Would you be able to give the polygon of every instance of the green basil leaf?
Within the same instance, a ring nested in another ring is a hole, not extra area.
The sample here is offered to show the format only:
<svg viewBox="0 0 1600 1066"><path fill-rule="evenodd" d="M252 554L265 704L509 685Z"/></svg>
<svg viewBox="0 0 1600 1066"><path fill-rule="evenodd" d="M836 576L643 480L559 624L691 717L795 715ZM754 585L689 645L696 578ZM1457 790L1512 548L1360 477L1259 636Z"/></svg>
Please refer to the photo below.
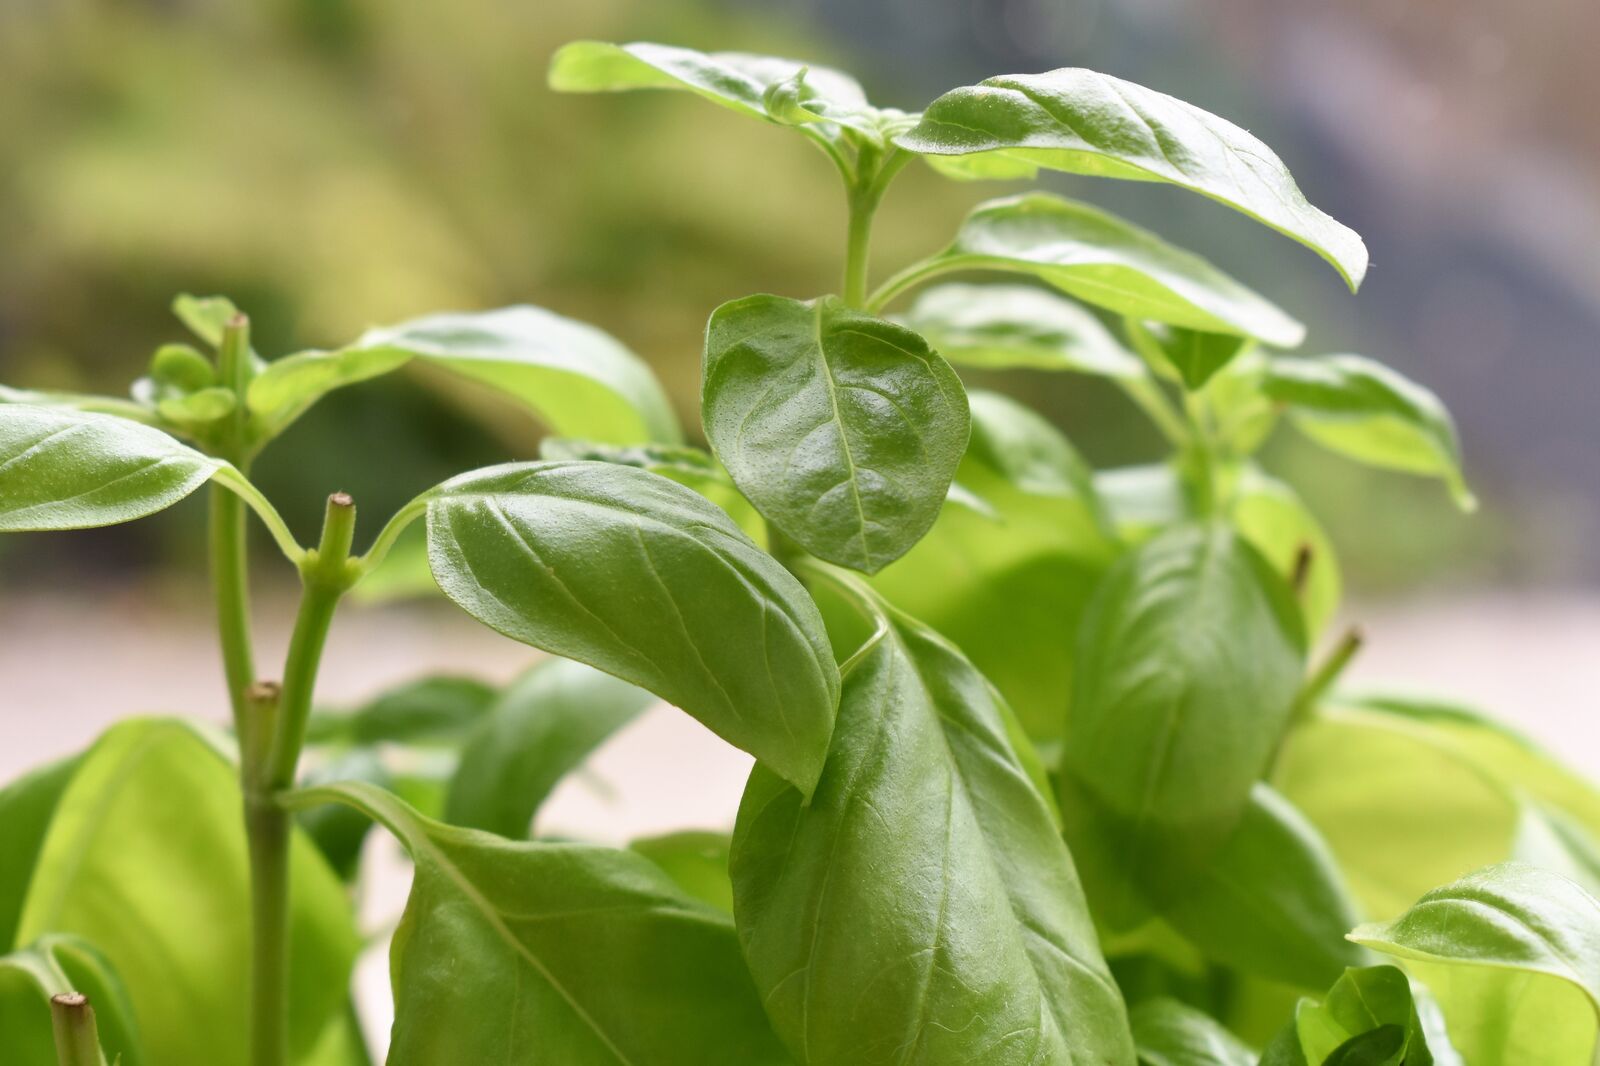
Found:
<svg viewBox="0 0 1600 1066"><path fill-rule="evenodd" d="M685 894L647 859L633 853L588 845L518 842L425 819L380 788L354 783L298 792L288 799L295 807L330 801L349 804L385 826L408 849L416 866L411 893L390 952L396 1013L389 1062L411 1066L456 1066L467 1063L609 1066L628 1062L691 1066L719 1063L782 1066L787 1062L765 1018L739 954L737 937L727 916Z"/></svg>
<svg viewBox="0 0 1600 1066"><path fill-rule="evenodd" d="M343 882L352 883L360 871L361 853L370 828L370 820L359 813L342 806L329 805L298 811L297 822ZM368 746L341 752L330 759L314 763L300 774L300 787L308 787L344 781L363 781L394 792L398 784L377 751Z"/></svg>
<svg viewBox="0 0 1600 1066"><path fill-rule="evenodd" d="M192 392L163 396L156 400L156 409L162 418L178 426L190 428L203 426L219 420L232 412L236 404L236 394L230 389L218 386L212 386Z"/></svg>
<svg viewBox="0 0 1600 1066"><path fill-rule="evenodd" d="M1433 991L1445 1016L1453 1043L1469 1063L1535 1063L1589 1065L1595 1057L1600 1019L1600 902L1564 877L1523 864L1509 863L1487 868L1427 893L1403 915L1391 922L1361 926L1350 935L1354 941L1401 959Z"/></svg>
<svg viewBox="0 0 1600 1066"><path fill-rule="evenodd" d="M1185 495L1181 478L1173 466L1162 462L1095 471L1093 478L1095 491L1104 503L1114 529L1122 540L1131 544L1142 543L1167 527L1181 523L1193 517L1192 509Z"/></svg>
<svg viewBox="0 0 1600 1066"><path fill-rule="evenodd" d="M365 746L388 742L409 744L445 742L464 737L483 717L498 694L491 686L473 678L445 675L420 678L388 690L353 712L319 712L312 716L307 735L309 743L340 743Z"/></svg>
<svg viewBox="0 0 1600 1066"><path fill-rule="evenodd" d="M60 408L0 404L0 531L61 530L109 525L134 520L167 508L190 494L228 465L188 447L162 431L119 417Z"/></svg>
<svg viewBox="0 0 1600 1066"><path fill-rule="evenodd" d="M51 1015L50 997L73 991L86 996L93 1011L104 1062L120 1062L122 1066L139 1066L144 1061L136 1018L126 988L114 967L93 945L79 937L48 934L29 946L0 956L0 1034L4 1034L7 1066L56 1066L58 1060Z"/></svg>
<svg viewBox="0 0 1600 1066"><path fill-rule="evenodd" d="M1004 270L1031 274L1076 298L1123 315L1197 329L1252 336L1278 347L1295 347L1303 337L1304 327L1276 306L1195 255L1171 245L1150 232L1088 204L1038 192L980 203L963 223L951 245L931 260L928 268Z"/></svg>
<svg viewBox="0 0 1600 1066"><path fill-rule="evenodd" d="M1186 390L1193 392L1204 388L1218 372L1228 365L1249 346L1249 339L1235 334L1213 332L1169 325L1161 322L1129 320L1128 327L1136 346L1152 364L1171 369Z"/></svg>
<svg viewBox="0 0 1600 1066"><path fill-rule="evenodd" d="M1069 854L1061 842L1049 804L1028 770L999 697L952 644L901 614L881 618L873 641L850 661L828 764L811 802L759 764L747 785L735 831L732 861L735 913L747 960L777 1030L804 1066L839 1066L886 1059L932 1063L1128 1062L1133 1059L1121 997L1104 964Z"/></svg>
<svg viewBox="0 0 1600 1066"><path fill-rule="evenodd" d="M733 908L733 891L729 873L731 840L727 833L704 831L681 831L654 837L637 839L628 844L630 849L643 855L664 871L684 891L694 898L731 915Z"/></svg>
<svg viewBox="0 0 1600 1066"><path fill-rule="evenodd" d="M934 523L968 439L967 401L957 374L914 331L849 308L833 296L807 302L760 294L722 305L712 314L707 333L704 368L703 421L711 445L740 490L767 519L814 556L872 574L910 549Z"/></svg>
<svg viewBox="0 0 1600 1066"><path fill-rule="evenodd" d="M62 408L93 413L112 415L147 425L157 425L159 421L154 411L149 405L125 398L52 390L19 389L0 385L0 405L17 404L50 408Z"/></svg>
<svg viewBox="0 0 1600 1066"><path fill-rule="evenodd" d="M1288 720L1304 668L1305 636L1289 590L1256 551L1224 524L1181 525L1159 535L1122 559L1102 582L1080 628L1073 692L1066 727L1061 783L1070 841L1093 834L1108 843L1104 851L1086 841L1085 847L1114 861L1103 886L1086 875L1097 910L1133 893L1159 905L1170 903L1195 869L1202 868L1234 832Z"/></svg>
<svg viewBox="0 0 1600 1066"><path fill-rule="evenodd" d="M617 443L658 440L676 443L682 434L665 393L645 363L616 340L594 327L534 306L521 305L483 312L435 314L367 332L353 344L335 351L309 351L272 362L250 383L248 406L274 432L280 431L323 395L333 389L383 375L417 359L486 385L529 407L558 434Z"/></svg>
<svg viewBox="0 0 1600 1066"><path fill-rule="evenodd" d="M0 791L0 951L17 946L16 932L22 909L47 832L61 798L81 762L81 756L74 756L35 770L13 781Z"/></svg>
<svg viewBox="0 0 1600 1066"><path fill-rule="evenodd" d="M1138 359L1122 347L1096 316L1078 304L1039 288L1023 285L978 285L951 283L929 288L919 295L911 309L897 320L919 333L951 363L988 369L1022 368L1069 371L1113 378L1141 377L1145 371Z"/></svg>
<svg viewBox="0 0 1600 1066"><path fill-rule="evenodd" d="M1306 989L1321 989L1334 981L1344 968L1364 962L1363 952L1344 938L1359 919L1335 860L1313 825L1273 788L1257 782L1239 826L1206 867L1191 878L1161 916L1213 960L1254 975Z"/></svg>
<svg viewBox="0 0 1600 1066"><path fill-rule="evenodd" d="M236 771L217 750L186 723L160 719L127 721L112 728L89 750L61 798L41 849L19 925L18 942L26 943L52 933L73 934L93 943L122 977L141 1027L144 1050L150 1062L242 1066L247 1061L248 987L238 978L249 971L249 911L246 849ZM304 1055L345 1005L346 989L358 944L344 888L303 835L291 839L290 928L291 992L289 1022L292 1049Z"/></svg>
<svg viewBox="0 0 1600 1066"><path fill-rule="evenodd" d="M1272 360L1262 387L1268 396L1290 407L1291 420L1307 435L1325 447L1368 464L1443 479L1458 505L1468 511L1477 505L1463 478L1460 451L1453 421L1440 399L1432 392L1377 361L1358 355L1334 355L1317 358L1277 358Z"/></svg>
<svg viewBox="0 0 1600 1066"><path fill-rule="evenodd" d="M1142 1001L1130 1010L1129 1018L1141 1066L1256 1066L1257 1058L1254 1052L1216 1020L1203 1012L1171 998L1160 997Z"/></svg>
<svg viewBox="0 0 1600 1066"><path fill-rule="evenodd" d="M220 346L227 325L239 315L239 308L226 296L199 297L185 293L173 298L172 309L174 315L199 338L214 347Z"/></svg>
<svg viewBox="0 0 1600 1066"><path fill-rule="evenodd" d="M926 109L918 126L895 139L901 148L931 156L999 156L1010 162L1094 176L1171 183L1219 201L1310 247L1334 265L1354 290L1367 268L1367 251L1358 235L1307 202L1283 162L1261 141L1234 124L1190 104L1136 84L1088 70L1065 68L1040 74L999 76L945 93Z"/></svg>
<svg viewBox="0 0 1600 1066"><path fill-rule="evenodd" d="M1394 1065L1431 1066L1434 1059L1418 1008L1417 995L1404 972L1393 966L1383 965L1349 969L1336 981L1319 1004L1304 999L1297 1008L1294 1028L1309 1062L1359 1061L1351 1059L1353 1042L1365 1036L1375 1044L1394 1043L1386 1059L1375 1058L1361 1061L1391 1061ZM1348 1056L1344 1061L1333 1058L1339 1052ZM1381 1031L1391 1034L1381 1037L1368 1036Z"/></svg>
<svg viewBox="0 0 1600 1066"><path fill-rule="evenodd" d="M641 470L598 462L544 462L491 467L449 480L428 494L427 521L431 568L442 590L470 614L509 637L596 667L646 689L699 719L726 740L751 752L809 793L822 767L838 697L838 675L821 619L805 590L779 563L756 547L719 508L680 484Z"/></svg>
<svg viewBox="0 0 1600 1066"><path fill-rule="evenodd" d="M1569 878L1590 894L1600 897L1600 844L1576 819L1557 809L1532 801L1525 801L1522 807L1511 856L1515 860L1541 867Z"/></svg>
<svg viewBox="0 0 1600 1066"><path fill-rule="evenodd" d="M513 839L526 838L538 808L564 776L582 763L599 745L657 701L650 693L581 663L563 658L541 661L506 688L462 748L461 759L452 778L445 806L445 820L453 824L488 830Z"/></svg>
<svg viewBox="0 0 1600 1066"><path fill-rule="evenodd" d="M1233 494L1230 518L1239 531L1288 583L1302 565L1301 552L1309 552L1304 564L1303 586L1298 598L1309 638L1314 642L1335 614L1342 595L1342 576L1331 539L1290 486L1267 475L1252 465L1243 468Z"/></svg>
<svg viewBox="0 0 1600 1066"><path fill-rule="evenodd" d="M1042 417L1005 396L981 390L969 394L973 433L955 483L975 504L954 498L946 502L932 530L912 550L873 578L874 588L890 602L950 638L1000 690L1033 740L1050 749L1059 744L1073 669L1072 643L1083 611L1097 583L1117 552L1086 465L1068 441Z"/></svg>

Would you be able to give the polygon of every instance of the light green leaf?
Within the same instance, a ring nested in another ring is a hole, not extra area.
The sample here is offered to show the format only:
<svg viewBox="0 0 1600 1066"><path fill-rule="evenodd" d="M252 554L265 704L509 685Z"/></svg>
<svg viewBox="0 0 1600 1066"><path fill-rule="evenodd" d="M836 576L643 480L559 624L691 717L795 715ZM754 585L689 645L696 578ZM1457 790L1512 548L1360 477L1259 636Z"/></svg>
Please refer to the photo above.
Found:
<svg viewBox="0 0 1600 1066"><path fill-rule="evenodd" d="M1333 855L1310 822L1276 791L1259 781L1251 790L1249 805L1233 834L1201 872L1195 874L1162 912L1162 917L1213 960L1257 976L1307 989L1322 989L1335 980L1345 967L1362 963L1363 953L1343 938L1359 919Z"/></svg>
<svg viewBox="0 0 1600 1066"><path fill-rule="evenodd" d="M1046 798L1028 770L1002 702L954 646L913 620L897 613L878 617L879 630L847 667L839 718L826 770L810 803L760 764L750 777L735 830L732 865L736 919L751 971L778 1032L804 1066L837 1066L886 1060L922 1064L1082 1062L1132 1063L1133 1055L1120 995L1101 956L1079 885ZM859 597L871 595L844 577Z"/></svg>
<svg viewBox="0 0 1600 1066"><path fill-rule="evenodd" d="M320 711L311 717L307 734L308 742L368 746L383 743L419 744L460 741L480 722L498 695L492 687L477 679L448 675L434 675L407 682L380 694L359 709L349 712Z"/></svg>
<svg viewBox="0 0 1600 1066"><path fill-rule="evenodd" d="M1059 744L1073 669L1072 645L1079 620L1096 583L1117 552L1085 464L1065 438L1042 417L1002 395L980 390L969 395L973 432L955 484L973 503L954 498L946 502L932 530L908 554L873 577L874 588L892 603L950 638L1001 691L1033 740L1049 748Z"/></svg>
<svg viewBox="0 0 1600 1066"><path fill-rule="evenodd" d="M221 344L226 327L240 314L239 310L229 298L222 296L199 297L185 293L173 298L172 309L174 315L198 337L214 347Z"/></svg>
<svg viewBox="0 0 1600 1066"><path fill-rule="evenodd" d="M217 385L192 392L165 396L156 400L156 409L162 418L178 426L189 428L200 427L219 420L232 412L236 404L235 392Z"/></svg>
<svg viewBox="0 0 1600 1066"><path fill-rule="evenodd" d="M34 770L13 781L0 791L0 952L19 946L16 935L23 905L51 821L62 796L81 762L79 755Z"/></svg>
<svg viewBox="0 0 1600 1066"><path fill-rule="evenodd" d="M1247 465L1239 476L1232 499L1230 518L1239 531L1288 583L1293 580L1302 563L1301 554L1307 551L1302 590L1297 594L1309 636L1314 643L1338 608L1342 593L1342 578L1333 544L1322 527L1291 487Z"/></svg>
<svg viewBox="0 0 1600 1066"><path fill-rule="evenodd" d="M1141 1066L1255 1066L1257 1060L1254 1052L1215 1019L1191 1006L1170 998L1158 997L1141 1002L1130 1010L1129 1018Z"/></svg>
<svg viewBox="0 0 1600 1066"><path fill-rule="evenodd" d="M648 858L670 876L677 885L691 896L731 915L733 908L733 892L729 873L731 840L727 833L703 831L681 831L655 837L636 839L629 844L630 849Z"/></svg>
<svg viewBox="0 0 1600 1066"><path fill-rule="evenodd" d="M646 364L617 341L597 328L537 307L523 305L482 312L437 314L366 332L356 343L335 351L309 351L270 363L252 382L248 396L249 409L273 432L279 432L326 392L391 372L416 358L498 390L530 408L557 434L615 443L681 440L681 431L664 392Z"/></svg>
<svg viewBox="0 0 1600 1066"><path fill-rule="evenodd" d="M1184 492L1181 478L1173 466L1162 462L1095 471L1093 478L1094 489L1104 503L1117 534L1127 543L1140 544L1165 528L1195 517Z"/></svg>
<svg viewBox="0 0 1600 1066"><path fill-rule="evenodd" d="M711 445L740 490L765 517L806 550L822 559L872 574L908 551L935 521L968 439L967 401L957 374L913 331L848 307L832 296L809 302L759 294L720 306L708 324L704 364L703 421Z"/></svg>
<svg viewBox="0 0 1600 1066"><path fill-rule="evenodd" d="M1252 336L1278 347L1295 347L1303 337L1304 327L1277 307L1195 255L1166 243L1154 234L1090 205L1037 191L979 204L963 223L951 245L916 271L1001 270L1031 274L1076 298L1123 315L1197 329Z"/></svg>
<svg viewBox="0 0 1600 1066"><path fill-rule="evenodd" d="M445 820L453 824L483 829L514 839L526 838L537 810L566 773L578 767L595 748L657 701L652 694L584 664L566 659L550 659L540 662L505 689L463 746L460 761L451 781L445 807Z"/></svg>
<svg viewBox="0 0 1600 1066"><path fill-rule="evenodd" d="M40 852L19 925L21 944L52 933L74 934L94 944L124 980L140 1025L149 1062L242 1066L247 1061L248 989L239 975L249 973L249 911L246 849L235 769L190 726L172 720L132 720L114 727L91 748L62 796ZM309 842L297 833L291 841L290 1032L296 1055L303 1055L345 1004L346 988L358 944L343 886Z"/></svg>
<svg viewBox="0 0 1600 1066"><path fill-rule="evenodd" d="M1064 68L1040 74L999 76L945 93L926 109L918 126L895 139L900 147L930 156L998 156L1010 162L1094 176L1171 183L1217 200L1305 244L1333 264L1354 290L1367 268L1367 251L1358 235L1309 203L1282 162L1262 141L1232 123L1185 102L1130 82L1080 68Z"/></svg>
<svg viewBox="0 0 1600 1066"><path fill-rule="evenodd" d="M1301 999L1292 1019L1269 1048L1261 1066L1339 1066L1430 1066L1460 1063L1446 1041L1430 1037L1419 1007L1428 1006L1400 968L1385 965L1348 969L1334 984L1322 1000Z"/></svg>
<svg viewBox="0 0 1600 1066"><path fill-rule="evenodd" d="M426 495L430 563L442 591L476 618L514 639L593 666L638 685L688 712L731 743L751 752L809 793L822 766L838 696L838 672L816 607L794 577L746 537L723 511L691 490L647 471L599 462L543 462L492 467L449 480Z"/></svg>
<svg viewBox="0 0 1600 1066"><path fill-rule="evenodd" d="M1021 285L978 285L951 283L929 288L919 295L911 309L897 320L919 333L951 363L988 369L1022 368L1069 371L1115 378L1141 377L1145 371L1137 358L1127 351L1092 313L1076 303L1036 287Z"/></svg>
<svg viewBox="0 0 1600 1066"><path fill-rule="evenodd" d="M1268 396L1290 406L1291 420L1304 432L1323 446L1368 464L1443 479L1458 505L1468 511L1477 505L1463 478L1460 451L1453 421L1440 399L1432 392L1377 361L1358 355L1335 355L1316 358L1273 358L1262 386Z"/></svg>
<svg viewBox="0 0 1600 1066"><path fill-rule="evenodd" d="M1138 349L1152 365L1168 369L1189 392L1200 391L1219 372L1249 347L1249 339L1235 334L1214 332L1169 325L1162 322L1130 320L1128 324L1130 335Z"/></svg>
<svg viewBox="0 0 1600 1066"><path fill-rule="evenodd" d="M47 935L25 948L0 955L0 1037L3 1041L7 1066L57 1066L58 1060L52 1026L50 997L72 991L86 996L94 1015L102 1051L102 1062L120 1060L122 1066L139 1066L144 1060L137 1022L124 982L106 958L88 942L75 936Z"/></svg>
<svg viewBox="0 0 1600 1066"><path fill-rule="evenodd" d="M52 407L0 404L0 532L86 528L130 521L167 508L194 491L228 465L188 447L162 431L119 417Z"/></svg>
<svg viewBox="0 0 1600 1066"><path fill-rule="evenodd" d="M1538 1063L1550 1066L1590 1066L1597 1052L1597 1020L1600 1016L1600 902L1566 878L1525 864L1509 863L1487 868L1427 893L1403 915L1392 922L1361 926L1350 935L1354 941L1399 958L1432 990L1443 1012L1454 1044L1468 1063Z"/></svg>
<svg viewBox="0 0 1600 1066"><path fill-rule="evenodd" d="M1124 906L1131 894L1158 905L1170 903L1234 832L1281 736L1302 677L1305 651L1303 628L1288 589L1255 550L1224 524L1174 526L1123 558L1103 580L1080 628L1072 699L1067 718L1061 779L1063 813L1074 850L1108 857L1111 869L1085 864L1085 877L1097 909Z"/></svg>
<svg viewBox="0 0 1600 1066"><path fill-rule="evenodd" d="M787 1062L761 1011L728 916L689 897L647 859L629 852L585 845L517 842L424 819L390 794L368 785L350 784L297 792L288 801L295 805L342 802L363 811L398 836L416 864L411 893L390 952L396 1016L389 1060L395 1066L456 1066L468 1062L500 1066L616 1066L621 1063L699 1066L716 1063L781 1066Z"/></svg>
<svg viewBox="0 0 1600 1066"><path fill-rule="evenodd" d="M0 405L17 404L51 408L62 408L93 413L113 415L147 425L156 425L158 421L155 411L147 405L125 398L52 390L19 389L0 385Z"/></svg>

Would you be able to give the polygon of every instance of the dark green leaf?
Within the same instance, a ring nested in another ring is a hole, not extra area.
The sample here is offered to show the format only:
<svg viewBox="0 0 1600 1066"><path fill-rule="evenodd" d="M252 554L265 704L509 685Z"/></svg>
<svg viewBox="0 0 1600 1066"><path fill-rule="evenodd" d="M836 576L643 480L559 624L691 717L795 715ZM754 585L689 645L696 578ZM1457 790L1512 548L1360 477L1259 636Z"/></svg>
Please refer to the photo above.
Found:
<svg viewBox="0 0 1600 1066"><path fill-rule="evenodd" d="M1389 923L1362 926L1350 935L1355 941L1398 958L1435 992L1453 1042L1468 1063L1539 1063L1551 1066L1589 1066L1597 1052L1597 1019L1600 1015L1600 902L1564 877L1523 864L1511 863L1490 867L1427 893L1401 917Z"/></svg>
<svg viewBox="0 0 1600 1066"><path fill-rule="evenodd" d="M1423 1027L1411 983L1402 971L1390 965L1348 969L1333 985L1320 1003L1303 999L1297 1008L1294 1027L1303 1053L1308 1062L1354 1066L1360 1063L1388 1066L1431 1066L1434 1060Z"/></svg>
<svg viewBox="0 0 1600 1066"><path fill-rule="evenodd" d="M399 837L416 864L411 894L390 951L396 1018L389 1061L397 1066L458 1066L467 1062L505 1066L616 1066L621 1063L699 1066L716 1063L780 1066L787 1061L763 1016L728 917L686 895L649 861L633 853L586 845L517 842L424 819L385 791L360 783L299 792L289 801L297 806L326 802L350 803Z"/></svg>
<svg viewBox="0 0 1600 1066"><path fill-rule="evenodd" d="M663 390L647 366L620 343L597 328L537 307L523 305L476 313L436 314L368 332L353 344L336 351L308 351L269 364L253 381L247 397L251 411L276 433L328 391L390 372L417 358L495 389L528 406L558 434L617 443L681 440L681 431Z"/></svg>
<svg viewBox="0 0 1600 1066"><path fill-rule="evenodd" d="M427 519L432 571L444 592L479 620L515 639L591 665L653 692L699 719L719 735L750 752L809 792L821 768L837 702L838 674L819 614L806 592L783 567L753 544L719 508L680 484L642 470L599 462L547 462L488 467L444 483L428 495Z"/></svg>
<svg viewBox="0 0 1600 1066"><path fill-rule="evenodd" d="M1356 355L1335 355L1316 358L1277 358L1272 360L1262 387L1269 397L1290 406L1292 420L1307 435L1332 450L1374 465L1443 479L1459 506L1471 510L1476 503L1464 480L1455 428L1447 409L1434 393L1375 360Z"/></svg>
<svg viewBox="0 0 1600 1066"><path fill-rule="evenodd" d="M967 401L956 373L913 331L849 308L831 296L807 303L775 296L752 296L719 307L708 325L704 366L703 419L709 441L741 491L766 518L810 553L870 574L904 554L933 525L967 442Z"/></svg>
<svg viewBox="0 0 1600 1066"><path fill-rule="evenodd" d="M24 902L43 843L61 797L77 770L81 757L75 756L35 770L15 780L0 791L0 952L19 946L16 934Z"/></svg>
<svg viewBox="0 0 1600 1066"><path fill-rule="evenodd" d="M1215 1019L1192 1007L1170 998L1155 998L1140 1003L1128 1013L1140 1063L1144 1066L1256 1066L1255 1053Z"/></svg>
<svg viewBox="0 0 1600 1066"><path fill-rule="evenodd" d="M86 996L93 1009L104 1061L121 1062L122 1066L140 1066L144 1059L136 1017L125 986L110 962L88 942L75 936L46 935L28 947L0 956L0 1034L7 1066L57 1066L58 1061L51 1020L50 997L72 991Z"/></svg>
<svg viewBox="0 0 1600 1066"><path fill-rule="evenodd" d="M361 852L370 828L370 819L344 806L327 805L299 811L297 815L298 823L342 880L348 883L354 881L360 870ZM397 783L376 751L363 747L343 752L312 767L301 775L300 784L304 787L347 781L363 781L394 792Z"/></svg>
<svg viewBox="0 0 1600 1066"><path fill-rule="evenodd" d="M900 321L920 334L951 363L990 369L1023 368L1070 371L1114 378L1142 377L1144 370L1138 359L1122 347L1095 315L1076 303L1037 287L1021 285L978 285L951 283L926 289Z"/></svg>
<svg viewBox="0 0 1600 1066"><path fill-rule="evenodd" d="M1262 142L1240 127L1187 103L1136 84L1088 70L1065 68L1040 74L1000 76L944 94L927 108L918 126L895 139L901 147L930 156L996 155L1015 163L1095 176L1170 183L1213 198L1309 246L1335 266L1354 290L1366 272L1367 252L1358 235L1307 202L1282 161Z"/></svg>
<svg viewBox="0 0 1600 1066"><path fill-rule="evenodd" d="M1017 747L1022 741L993 690L952 645L904 615L893 614L849 665L829 761L811 802L759 764L745 792L734 838L732 868L736 916L747 959L773 1023L805 1066L841 1066L880 1061L926 1064L1084 1062L1129 1063L1133 1058L1121 998L1102 959L1069 854L1061 843L1050 807Z"/></svg>
<svg viewBox="0 0 1600 1066"><path fill-rule="evenodd" d="M1213 332L1168 325L1161 322L1144 322L1130 320L1129 329L1136 345L1149 361L1170 368L1189 392L1200 390L1249 345L1249 340L1234 334Z"/></svg>
<svg viewBox="0 0 1600 1066"><path fill-rule="evenodd" d="M460 740L478 724L498 695L492 687L475 679L441 674L408 682L385 692L352 713L322 712L312 716L307 739L315 744L336 742L354 745L373 745L386 742L412 744Z"/></svg>
<svg viewBox="0 0 1600 1066"><path fill-rule="evenodd" d="M500 695L464 746L445 804L445 820L453 824L488 830L513 839L526 837L537 810L566 773L578 767L598 745L656 701L652 694L584 664L566 659L548 659L534 666Z"/></svg>
<svg viewBox="0 0 1600 1066"><path fill-rule="evenodd" d="M636 839L629 844L629 848L648 858L665 872L689 895L731 915L733 908L733 893L729 872L731 841L727 833L702 831L682 831L655 837Z"/></svg>

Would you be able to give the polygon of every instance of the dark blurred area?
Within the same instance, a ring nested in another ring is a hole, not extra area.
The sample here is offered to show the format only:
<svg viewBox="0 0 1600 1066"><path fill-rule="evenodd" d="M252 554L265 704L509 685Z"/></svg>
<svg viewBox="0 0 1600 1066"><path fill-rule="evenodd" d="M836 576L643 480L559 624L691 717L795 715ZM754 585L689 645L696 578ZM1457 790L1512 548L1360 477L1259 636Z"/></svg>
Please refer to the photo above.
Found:
<svg viewBox="0 0 1600 1066"><path fill-rule="evenodd" d="M651 361L692 426L702 324L718 302L758 290L808 296L838 288L845 216L835 174L802 139L676 94L561 98L543 87L548 56L570 38L657 39L696 47L776 52L849 68L878 101L915 110L945 89L996 73L1088 65L1177 95L1253 129L1287 160L1310 198L1365 236L1374 264L1359 297L1305 249L1200 198L1137 184L1058 179L1051 183L1121 212L1202 253L1309 322L1308 352L1361 351L1389 362L1438 391L1456 415L1482 514L1460 517L1436 484L1349 468L1278 433L1267 460L1296 481L1328 523L1356 589L1377 594L1441 581L1524 585L1600 580L1600 358L1600 75L1591 58L1600 23L1595 0L1346 0L1218 0L1204 5L1166 0L542 0L536 3L406 0L0 0L0 382L122 392L157 344L181 336L166 307L176 292L227 293L253 316L257 348L269 356L350 341L365 327L430 311L533 302L604 327ZM419 373L336 393L260 461L257 480L306 538L329 490L352 491L375 519L453 471L532 452L540 430L517 410ZM155 519L100 533L6 539L0 584L190 567L199 556L198 503ZM1098 466L1151 459L1158 445L1117 395L1085 379L1036 375L1000 381L1046 411ZM907 170L881 214L874 250L879 271L942 246L969 205L1006 187L951 185L920 167Z"/></svg>

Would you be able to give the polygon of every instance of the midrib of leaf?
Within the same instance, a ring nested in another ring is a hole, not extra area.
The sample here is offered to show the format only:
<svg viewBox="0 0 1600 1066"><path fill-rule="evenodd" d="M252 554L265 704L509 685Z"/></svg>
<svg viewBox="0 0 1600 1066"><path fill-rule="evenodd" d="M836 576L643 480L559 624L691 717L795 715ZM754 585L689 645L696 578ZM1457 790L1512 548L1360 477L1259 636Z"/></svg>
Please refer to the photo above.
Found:
<svg viewBox="0 0 1600 1066"><path fill-rule="evenodd" d="M838 404L837 387L822 336L822 307L819 305L812 310L812 328L818 364L826 387L834 422L838 427L840 446L847 470L847 480L858 519L857 531L861 549L861 560L864 565L870 567L872 563L872 555L867 543L866 534L867 523L859 489L859 473L852 454L847 429Z"/></svg>

